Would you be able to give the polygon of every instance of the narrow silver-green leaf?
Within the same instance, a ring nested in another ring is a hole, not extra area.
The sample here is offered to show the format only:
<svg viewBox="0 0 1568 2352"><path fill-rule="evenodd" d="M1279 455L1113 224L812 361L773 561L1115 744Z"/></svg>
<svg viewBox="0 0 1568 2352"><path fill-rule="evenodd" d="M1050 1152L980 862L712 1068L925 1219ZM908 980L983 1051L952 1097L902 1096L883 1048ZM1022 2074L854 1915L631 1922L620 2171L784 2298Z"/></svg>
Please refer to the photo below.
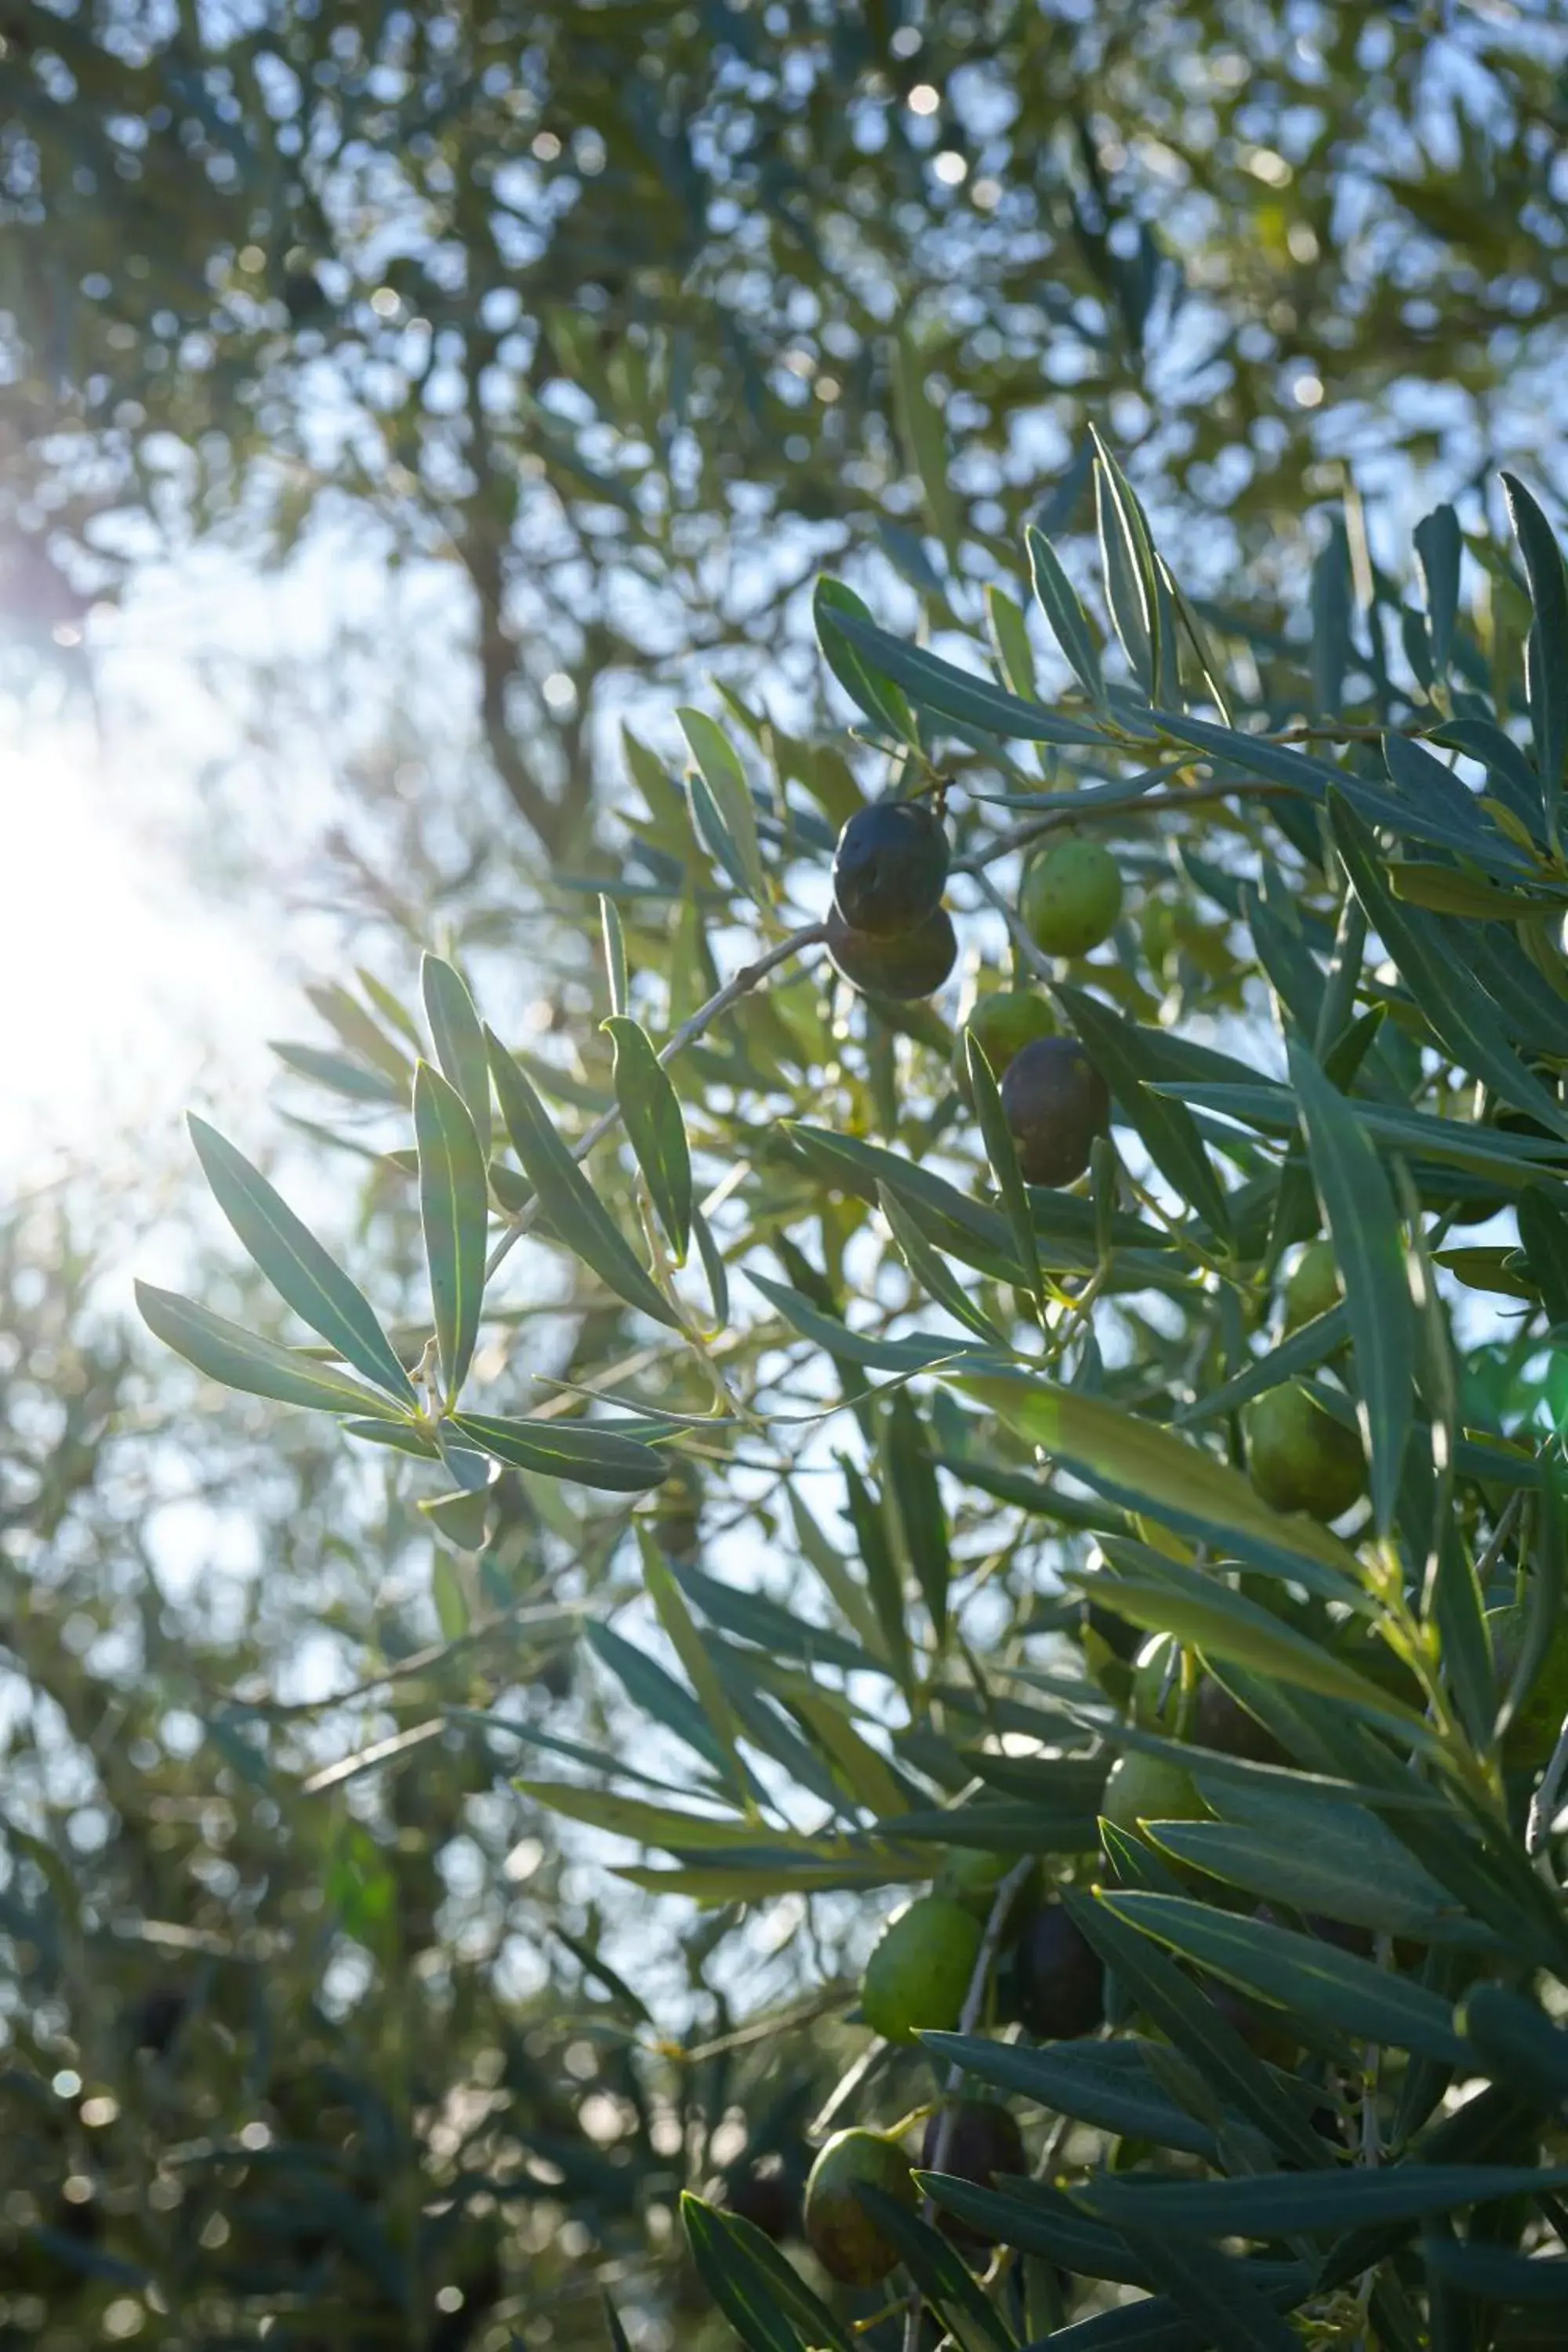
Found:
<svg viewBox="0 0 1568 2352"><path fill-rule="evenodd" d="M717 1238L709 1221L700 1209L694 1206L691 1212L691 1228L709 1288L714 1326L721 1329L728 1327L730 1319L730 1296L727 1266Z"/></svg>
<svg viewBox="0 0 1568 2352"><path fill-rule="evenodd" d="M488 1211L486 1161L468 1108L455 1087L429 1064L419 1064L414 1086L414 1114L419 1168L420 1209L444 1394L448 1406L454 1402L468 1371L478 1334L484 1294Z"/></svg>
<svg viewBox="0 0 1568 2352"><path fill-rule="evenodd" d="M1167 1632L1214 1659L1237 1665L1266 1679L1405 1720L1414 1730L1416 1722L1398 1702L1351 1665L1218 1578L1152 1552L1145 1555L1152 1564L1144 1574L1097 1575L1083 1581L1098 1605L1150 1632ZM1120 1563L1123 1551L1116 1538L1103 1539L1112 1559Z"/></svg>
<svg viewBox="0 0 1568 2352"><path fill-rule="evenodd" d="M647 1522L639 1518L636 1527L645 1587L717 1740L721 1743L729 1760L728 1779L733 1790L744 1790L747 1777L737 1748L742 1732L700 1630Z"/></svg>
<svg viewBox="0 0 1568 2352"><path fill-rule="evenodd" d="M192 1113L187 1118L192 1139L215 1199L249 1255L287 1304L350 1364L403 1403L413 1407L416 1400L409 1378L364 1296L248 1160L205 1121Z"/></svg>
<svg viewBox="0 0 1568 2352"><path fill-rule="evenodd" d="M754 898L754 891L738 843L731 832L720 806L704 777L694 769L686 778L691 819L697 838L717 862L742 898Z"/></svg>
<svg viewBox="0 0 1568 2352"><path fill-rule="evenodd" d="M829 631L848 643L851 657L863 655L865 665L924 711L952 719L958 725L1007 740L1102 747L1108 739L1100 728L1066 718L1005 691L979 674L963 669L879 627L867 614L835 604L818 615L826 648Z"/></svg>
<svg viewBox="0 0 1568 2352"><path fill-rule="evenodd" d="M682 2218L694 2267L716 2305L749 2352L805 2352L805 2341L781 2307L773 2281L735 2239L720 2213L689 2192L681 2193Z"/></svg>
<svg viewBox="0 0 1568 2352"><path fill-rule="evenodd" d="M1019 2095L1050 2110L1115 2134L1131 2136L1213 2160L1217 2153L1215 2132L1184 2110L1159 2084L1145 2057L1147 2044L1137 2041L1066 2040L1035 2048L952 2032L921 2032L919 2041L939 2063L962 2065L965 2073L1009 2095Z"/></svg>
<svg viewBox="0 0 1568 2352"><path fill-rule="evenodd" d="M994 652L1008 689L1026 699L1034 699L1037 690L1034 657L1024 614L1014 599L994 583L985 591L986 614Z"/></svg>
<svg viewBox="0 0 1568 2352"><path fill-rule="evenodd" d="M885 1182L878 1181L877 1197L894 1240L912 1277L925 1288L931 1299L987 1344L1005 1350L1008 1344L1005 1336L973 1303L944 1259Z"/></svg>
<svg viewBox="0 0 1568 2352"><path fill-rule="evenodd" d="M1121 469L1093 426L1089 427L1096 453L1094 475L1098 527L1107 599L1119 637L1144 696L1153 700L1160 674L1159 609L1152 546L1141 507Z"/></svg>
<svg viewBox="0 0 1568 2352"><path fill-rule="evenodd" d="M626 1130L678 1265L684 1263L689 1243L693 1203L690 1159L682 1114L674 1086L640 1024L619 1012L603 1024L614 1043L614 1084Z"/></svg>
<svg viewBox="0 0 1568 2352"><path fill-rule="evenodd" d="M1347 2034L1455 2063L1464 2063L1467 2053L1453 2022L1451 2004L1438 1995L1318 1937L1259 1919L1220 1911L1187 1896L1120 1891L1100 1898L1116 1916L1200 1966L1271 2003Z"/></svg>
<svg viewBox="0 0 1568 2352"><path fill-rule="evenodd" d="M1510 2306L1531 2305L1568 2306L1568 2256L1519 2253L1476 2238L1465 2242L1431 2233L1423 2248L1426 2271L1465 2297ZM1551 2336L1560 2342L1568 2322L1552 2323ZM1532 2331L1528 2340L1538 2346L1549 2340L1545 2333ZM1493 2341L1513 2340L1499 2336Z"/></svg>
<svg viewBox="0 0 1568 2352"><path fill-rule="evenodd" d="M1510 473L1502 475L1510 517L1530 579L1533 620L1527 650L1527 681L1532 732L1543 805L1549 825L1555 831L1556 804L1563 787L1568 751L1568 572L1552 526L1530 491Z"/></svg>
<svg viewBox="0 0 1568 2352"><path fill-rule="evenodd" d="M422 960L421 979L423 999L439 1068L467 1105L485 1159L489 1157L492 1128L490 1083L483 1031L468 988L454 966L440 957L427 952Z"/></svg>
<svg viewBox="0 0 1568 2352"><path fill-rule="evenodd" d="M1334 2231L1417 2219L1420 2215L1554 2190L1568 2183L1568 2168L1405 2163L1377 2169L1359 2167L1329 2172L1260 2174L1226 2180L1169 2181L1122 2179L1103 2173L1072 2197L1082 2209L1111 2222L1204 2237L1272 2237Z"/></svg>
<svg viewBox="0 0 1568 2352"><path fill-rule="evenodd" d="M747 1277L794 1327L831 1357L870 1369L907 1374L959 1357L974 1357L973 1343L938 1334L914 1333L886 1339L857 1331L821 1310L793 1286L777 1283L748 1267Z"/></svg>
<svg viewBox="0 0 1568 2352"><path fill-rule="evenodd" d="M405 1037L416 1055L423 1051L423 1042L416 1022L393 992L364 967L356 967L356 975L367 997L391 1026Z"/></svg>
<svg viewBox="0 0 1568 2352"><path fill-rule="evenodd" d="M1374 836L1343 797L1331 796L1331 821L1335 841L1366 915L1407 982L1424 1017L1457 1061L1473 1076L1492 1087L1512 1108L1531 1113L1557 1138L1568 1137L1568 1114L1521 1060L1498 1007L1468 970L1455 960L1449 936L1436 928L1442 919L1400 903L1386 887Z"/></svg>
<svg viewBox="0 0 1568 2352"><path fill-rule="evenodd" d="M1095 707L1103 711L1108 706L1099 652L1079 595L1049 541L1040 530L1030 525L1026 535L1034 593L1068 663Z"/></svg>
<svg viewBox="0 0 1568 2352"><path fill-rule="evenodd" d="M1415 1348L1415 1312L1398 1213L1384 1169L1349 1102L1333 1087L1305 1047L1293 1039L1288 1049L1310 1168L1341 1274L1355 1363L1365 1443L1370 1455L1372 1500L1377 1530L1385 1534L1393 1525L1405 1455L1413 1424Z"/></svg>
<svg viewBox="0 0 1568 2352"><path fill-rule="evenodd" d="M1042 1297L1042 1280L1028 1192L1020 1168L1014 1139L989 1061L972 1029L963 1033L966 1069L988 1160L994 1174L1018 1258L1026 1273L1028 1286L1037 1300Z"/></svg>
<svg viewBox="0 0 1568 2352"><path fill-rule="evenodd" d="M1092 1062L1157 1167L1209 1228L1223 1240L1230 1237L1231 1224L1226 1195L1210 1161L1197 1125L1185 1105L1155 1092L1141 1076L1137 1065L1138 1031L1090 992L1063 984L1053 991Z"/></svg>
<svg viewBox="0 0 1568 2352"><path fill-rule="evenodd" d="M405 1052L387 1036L351 992L339 982L328 982L308 985L304 993L353 1055L381 1071L401 1089L409 1083L410 1065Z"/></svg>
<svg viewBox="0 0 1568 2352"><path fill-rule="evenodd" d="M1302 2337L1255 2284L1245 2263L1202 2244L1174 2242L1154 2229L1136 2229L1125 2224L1134 2252L1141 2256L1154 2284L1199 2325L1214 2352L1300 2352ZM1300 2287L1289 2290L1289 2301L1301 2300L1307 2281L1303 2277Z"/></svg>
<svg viewBox="0 0 1568 2352"><path fill-rule="evenodd" d="M1206 1391L1173 1415L1173 1427L1186 1428L1235 1411L1254 1397L1327 1361L1350 1339L1349 1313L1342 1300L1327 1313L1311 1319L1218 1388Z"/></svg>
<svg viewBox="0 0 1568 2352"><path fill-rule="evenodd" d="M612 1491L636 1494L658 1485L668 1475L668 1462L658 1450L612 1431L574 1423L456 1413L452 1424L483 1452L510 1466Z"/></svg>
<svg viewBox="0 0 1568 2352"><path fill-rule="evenodd" d="M613 898L601 892L598 903L603 943L605 960L608 990L612 1015L625 1015L628 1008L628 973L624 932L619 913Z"/></svg>
<svg viewBox="0 0 1568 2352"><path fill-rule="evenodd" d="M364 1067L342 1055L302 1042L269 1040L270 1049L287 1068L353 1101L386 1106L404 1100L404 1087L382 1071Z"/></svg>
<svg viewBox="0 0 1568 2352"><path fill-rule="evenodd" d="M1317 1589L1354 1603L1362 1598L1360 1573L1354 1556L1337 1538L1300 1515L1280 1516L1263 1503L1245 1475L1214 1454L1103 1399L1037 1378L966 1371L949 1376L957 1386L1060 1464L1128 1507L1217 1541L1231 1553L1277 1571L1287 1559L1299 1564L1293 1571Z"/></svg>
<svg viewBox="0 0 1568 2352"><path fill-rule="evenodd" d="M914 740L914 721L905 695L881 670L874 646L868 660L852 640L852 625L863 625L880 636L861 597L839 581L825 576L818 579L814 593L813 613L820 650L837 679L858 708L898 742Z"/></svg>
<svg viewBox="0 0 1568 2352"><path fill-rule="evenodd" d="M557 1239L583 1260L621 1299L668 1328L678 1328L676 1314L623 1238L557 1132L530 1080L493 1032L485 1032L500 1102L508 1133Z"/></svg>
<svg viewBox="0 0 1568 2352"><path fill-rule="evenodd" d="M1282 2085L1254 2053L1229 2021L1151 1937L1128 1926L1104 1900L1073 1889L1063 1892L1063 1906L1152 2026L1203 2071L1216 2097L1237 2110L1265 2137L1270 2147L1314 2169L1329 2162L1328 2150Z"/></svg>
<svg viewBox="0 0 1568 2352"><path fill-rule="evenodd" d="M1439 677L1447 675L1458 611L1463 542L1458 517L1452 506L1444 502L1415 527L1414 541L1423 583L1433 661Z"/></svg>
<svg viewBox="0 0 1568 2352"><path fill-rule="evenodd" d="M755 809L751 788L738 754L723 731L710 716L693 708L681 708L677 713L693 758L721 814L725 828L735 847L749 894L761 908L770 904L771 893L761 855Z"/></svg>
<svg viewBox="0 0 1568 2352"><path fill-rule="evenodd" d="M207 1376L235 1390L328 1412L363 1414L383 1424L386 1412L384 1396L302 1355L250 1333L189 1299L140 1281L134 1287L139 1311L153 1334Z"/></svg>
<svg viewBox="0 0 1568 2352"><path fill-rule="evenodd" d="M920 1418L906 1389L891 1400L883 1454L888 1480L905 1548L931 1616L938 1643L945 1638L949 1590L952 1570L946 1518L935 1469Z"/></svg>

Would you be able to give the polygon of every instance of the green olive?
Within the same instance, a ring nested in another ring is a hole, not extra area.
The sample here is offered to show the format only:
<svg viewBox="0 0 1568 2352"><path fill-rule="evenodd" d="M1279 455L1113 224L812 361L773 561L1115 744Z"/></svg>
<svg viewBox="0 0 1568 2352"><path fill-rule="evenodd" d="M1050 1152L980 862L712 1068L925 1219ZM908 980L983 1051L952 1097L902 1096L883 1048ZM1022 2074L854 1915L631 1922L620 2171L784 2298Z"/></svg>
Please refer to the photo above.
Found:
<svg viewBox="0 0 1568 2352"><path fill-rule="evenodd" d="M1255 1488L1265 1502L1280 1512L1302 1511L1325 1523L1337 1518L1359 1499L1366 1486L1364 1459L1359 1436L1332 1417L1298 1383L1288 1383L1261 1394L1245 1410L1244 1420L1248 1470Z"/></svg>
<svg viewBox="0 0 1568 2352"><path fill-rule="evenodd" d="M1089 953L1110 935L1121 913L1123 886L1117 863L1099 842L1071 838L1058 845L1028 867L1020 895L1019 912L1031 937L1047 954L1075 958Z"/></svg>

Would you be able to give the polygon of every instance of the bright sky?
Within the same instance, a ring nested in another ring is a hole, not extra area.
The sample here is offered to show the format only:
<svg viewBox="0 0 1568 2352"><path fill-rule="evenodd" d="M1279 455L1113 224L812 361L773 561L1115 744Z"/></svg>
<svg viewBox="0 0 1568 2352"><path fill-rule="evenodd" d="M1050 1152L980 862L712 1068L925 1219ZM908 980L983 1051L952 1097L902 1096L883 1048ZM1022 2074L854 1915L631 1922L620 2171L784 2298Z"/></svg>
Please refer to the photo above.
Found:
<svg viewBox="0 0 1568 2352"><path fill-rule="evenodd" d="M110 1142L162 1169L184 1152L178 1118L193 1101L219 1117L231 1105L252 1150L274 1118L261 1100L278 1076L268 1037L316 1034L320 1024L300 995L300 976L319 976L327 944L304 908L322 829L338 812L342 780L392 715L344 652L384 625L391 603L385 572L360 547L325 537L298 562L270 572L214 546L134 576L122 610L89 615L88 648L0 703L0 917L13 1008L8 1053L0 1074L0 1187L40 1181L68 1155ZM447 646L432 625L421 641L431 671L444 671Z"/></svg>
<svg viewBox="0 0 1568 2352"><path fill-rule="evenodd" d="M157 855L137 776L137 744L102 744L89 709L59 707L0 708L0 919L12 1006L5 1066L0 1079L0 1180L26 1183L50 1172L61 1158L139 1134L158 1160L157 1139L194 1093L205 1090L221 1053L227 1084L262 1077L264 1025L276 1018L274 983L256 943L226 913L205 910L174 857Z"/></svg>

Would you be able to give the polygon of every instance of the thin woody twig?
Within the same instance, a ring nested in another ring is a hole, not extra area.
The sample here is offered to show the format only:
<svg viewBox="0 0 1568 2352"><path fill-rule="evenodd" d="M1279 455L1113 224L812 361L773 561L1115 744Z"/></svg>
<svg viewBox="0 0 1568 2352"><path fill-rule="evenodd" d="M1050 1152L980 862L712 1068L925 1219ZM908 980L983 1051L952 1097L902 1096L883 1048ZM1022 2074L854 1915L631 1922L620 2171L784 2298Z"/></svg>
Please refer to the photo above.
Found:
<svg viewBox="0 0 1568 2352"><path fill-rule="evenodd" d="M998 1885L974 1963L959 2022L959 2032L972 2035L980 2021L988 1983L1016 1895L1035 1866L1031 1857L1017 1862ZM963 2068L956 2063L949 2067L943 2085L930 2171L942 2171L945 2164L955 2118L951 2101L963 2084ZM904 2335L904 2352L918 2352L921 2303L918 2291L907 2310ZM928 2194L921 2203L921 2217L929 2225L934 2219L935 2202Z"/></svg>
<svg viewBox="0 0 1568 2352"><path fill-rule="evenodd" d="M1051 831L1184 809L1202 803L1238 797L1300 797L1293 786L1263 780L1199 784L1124 799L1086 799L1081 805L1068 804L1043 813L1000 834L971 856L952 861L951 872L979 877L985 866Z"/></svg>
<svg viewBox="0 0 1568 2352"><path fill-rule="evenodd" d="M1568 1770L1568 1719L1565 1718L1553 1751L1541 1782L1531 1801L1526 1828L1526 1852L1532 1857L1538 1854L1544 1843L1555 1813L1564 1777Z"/></svg>

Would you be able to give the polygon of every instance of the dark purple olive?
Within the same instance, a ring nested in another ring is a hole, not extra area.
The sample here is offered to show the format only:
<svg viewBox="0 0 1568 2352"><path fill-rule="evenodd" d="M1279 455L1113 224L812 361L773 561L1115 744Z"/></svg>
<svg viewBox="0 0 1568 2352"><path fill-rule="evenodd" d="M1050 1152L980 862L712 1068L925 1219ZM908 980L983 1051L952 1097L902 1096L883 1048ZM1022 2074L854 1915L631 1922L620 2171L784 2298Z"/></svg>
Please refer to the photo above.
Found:
<svg viewBox="0 0 1568 2352"><path fill-rule="evenodd" d="M1026 2169L1026 2151L1019 2126L1010 2111L994 2099L962 2099L935 2109L925 2125L920 2161L921 2169L938 2171L990 2189L998 2177L1021 2176ZM944 2211L938 2225L953 2244L966 2253L983 2253L997 2242L994 2235Z"/></svg>
<svg viewBox="0 0 1568 2352"><path fill-rule="evenodd" d="M774 2242L798 2233L801 2221L801 2199L797 2189L782 2172L751 2169L727 2184L722 2201L725 2210L752 2225Z"/></svg>
<svg viewBox="0 0 1568 2352"><path fill-rule="evenodd" d="M1014 1963L1015 1992L1020 2021L1038 2039L1069 2039L1091 2033L1103 2020L1104 1971L1099 1956L1060 1903L1047 1903L1035 1912L1021 1932Z"/></svg>
<svg viewBox="0 0 1568 2352"><path fill-rule="evenodd" d="M1014 1139L1020 1169L1027 1183L1057 1187L1075 1181L1089 1167L1095 1139L1109 1130L1110 1101L1106 1083L1076 1040L1051 1036L1026 1045L1012 1058L1000 1086L1001 1101Z"/></svg>
<svg viewBox="0 0 1568 2352"><path fill-rule="evenodd" d="M1200 1681L1196 1696L1192 1737L1194 1745L1238 1759L1273 1764L1284 1764L1289 1760L1273 1736L1214 1678L1205 1675Z"/></svg>
<svg viewBox="0 0 1568 2352"><path fill-rule="evenodd" d="M939 907L948 874L949 849L941 817L924 802L880 801L860 810L846 823L839 836L832 868L834 905L847 928L880 939L906 934L921 927Z"/></svg>
<svg viewBox="0 0 1568 2352"><path fill-rule="evenodd" d="M826 926L827 945L834 962L845 978L862 992L909 1001L933 993L947 979L958 956L956 936L946 910L939 906L914 928L885 937L851 929L836 908L830 910Z"/></svg>

